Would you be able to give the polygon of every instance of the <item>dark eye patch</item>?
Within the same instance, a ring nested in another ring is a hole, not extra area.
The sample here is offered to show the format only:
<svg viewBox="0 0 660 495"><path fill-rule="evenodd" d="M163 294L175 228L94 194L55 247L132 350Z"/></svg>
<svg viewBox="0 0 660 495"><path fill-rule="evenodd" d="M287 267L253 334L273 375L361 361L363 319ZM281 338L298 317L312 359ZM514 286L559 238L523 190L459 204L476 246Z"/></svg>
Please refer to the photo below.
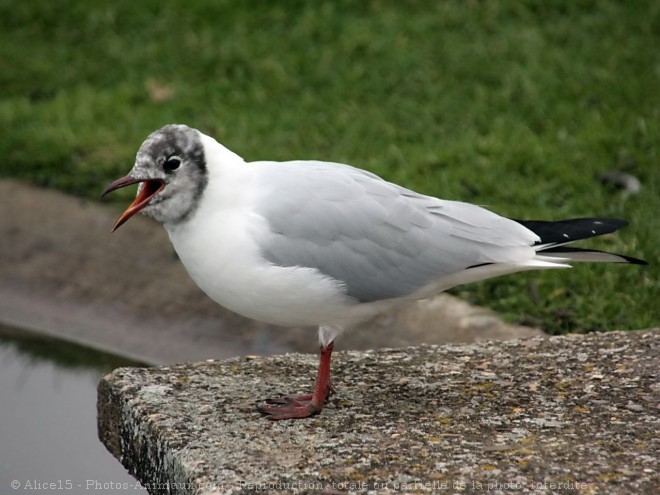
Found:
<svg viewBox="0 0 660 495"><path fill-rule="evenodd" d="M163 169L167 172L171 172L177 169L181 164L181 159L177 156L169 156L163 164Z"/></svg>

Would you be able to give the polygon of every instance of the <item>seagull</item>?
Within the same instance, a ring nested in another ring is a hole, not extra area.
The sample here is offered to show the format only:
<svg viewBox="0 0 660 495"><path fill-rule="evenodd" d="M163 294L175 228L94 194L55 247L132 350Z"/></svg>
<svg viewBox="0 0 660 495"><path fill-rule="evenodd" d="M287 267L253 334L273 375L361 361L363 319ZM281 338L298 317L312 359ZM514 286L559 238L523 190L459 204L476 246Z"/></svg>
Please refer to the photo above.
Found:
<svg viewBox="0 0 660 495"><path fill-rule="evenodd" d="M248 162L207 135L188 125L167 125L149 135L137 152L135 163L128 175L109 184L101 195L138 183L136 198L113 225L113 232L139 211L163 224L178 256L193 280L214 302L249 318L281 326L318 326L320 361L313 393L275 397L256 406L270 420L305 418L319 413L334 391L330 378L330 363L335 339L346 330L382 312L413 301L426 299L455 286L526 270L566 268L571 261L647 264L642 260L607 252L565 246L575 241L610 233L628 224L624 220L608 218L581 218L559 221L525 221L506 218L474 204L426 196L387 181L372 173L346 164L310 160Z"/></svg>

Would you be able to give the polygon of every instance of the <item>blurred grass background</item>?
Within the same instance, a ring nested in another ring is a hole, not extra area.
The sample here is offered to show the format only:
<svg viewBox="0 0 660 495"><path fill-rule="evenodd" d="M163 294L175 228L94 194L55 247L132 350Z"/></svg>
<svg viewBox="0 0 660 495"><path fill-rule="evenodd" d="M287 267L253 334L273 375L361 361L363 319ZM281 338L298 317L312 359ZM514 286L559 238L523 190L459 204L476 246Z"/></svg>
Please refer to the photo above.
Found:
<svg viewBox="0 0 660 495"><path fill-rule="evenodd" d="M553 333L649 327L660 323L660 183L660 2L636 0L480 1L212 1L118 0L107 2L32 0L28 2L0 1L0 170L2 177L16 177L88 198L96 198L105 184L130 170L135 152L148 133L169 122L186 123L211 135L248 160L313 158L350 163L427 194L479 203L509 217L547 220L595 215L627 218L633 226L587 245L648 259L651 267L580 265L569 271L518 274L456 289L453 293L500 311L510 321L538 325ZM639 195L604 185L597 178L606 171L621 171L637 177L643 186Z"/></svg>

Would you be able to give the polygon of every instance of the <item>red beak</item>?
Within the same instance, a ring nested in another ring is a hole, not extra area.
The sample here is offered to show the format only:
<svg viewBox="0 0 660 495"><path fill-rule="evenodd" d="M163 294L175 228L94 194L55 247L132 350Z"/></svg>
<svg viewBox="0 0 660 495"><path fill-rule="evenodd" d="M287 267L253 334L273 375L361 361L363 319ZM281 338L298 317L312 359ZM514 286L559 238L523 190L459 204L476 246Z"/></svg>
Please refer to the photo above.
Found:
<svg viewBox="0 0 660 495"><path fill-rule="evenodd" d="M115 223L112 229L113 232L133 216L147 206L149 202L164 186L164 181L157 179L137 179L130 176L126 176L115 181L107 186L100 196L102 197L113 191L133 184L142 182L144 183L139 193L135 199L123 213Z"/></svg>

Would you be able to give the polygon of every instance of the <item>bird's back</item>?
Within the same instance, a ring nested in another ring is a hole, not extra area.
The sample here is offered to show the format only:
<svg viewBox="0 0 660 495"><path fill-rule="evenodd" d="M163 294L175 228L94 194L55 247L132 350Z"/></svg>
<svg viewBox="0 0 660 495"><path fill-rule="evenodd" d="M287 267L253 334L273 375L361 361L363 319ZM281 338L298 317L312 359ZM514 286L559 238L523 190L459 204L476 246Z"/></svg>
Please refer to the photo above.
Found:
<svg viewBox="0 0 660 495"><path fill-rule="evenodd" d="M532 258L535 252L529 247L539 238L520 224L474 205L428 197L385 181L371 173L343 164L313 161L255 162L245 165L253 168L260 191L255 201L255 210L266 222L268 233L261 241L262 254L270 262L280 266L301 266L314 268L344 284L349 295L363 302L406 296L439 278L478 264L498 262L517 262Z"/></svg>

